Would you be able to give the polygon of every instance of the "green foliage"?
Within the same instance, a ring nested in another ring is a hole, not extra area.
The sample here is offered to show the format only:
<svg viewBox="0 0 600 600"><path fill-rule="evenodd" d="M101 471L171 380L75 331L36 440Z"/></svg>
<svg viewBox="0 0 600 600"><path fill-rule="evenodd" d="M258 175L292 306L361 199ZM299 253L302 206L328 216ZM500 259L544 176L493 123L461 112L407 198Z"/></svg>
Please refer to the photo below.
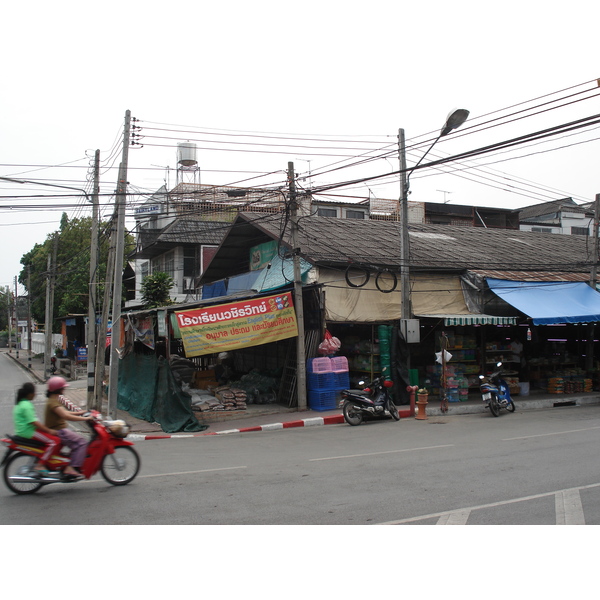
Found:
<svg viewBox="0 0 600 600"><path fill-rule="evenodd" d="M45 308L48 265L48 256L53 256L54 242L56 238L56 280L53 313L55 318L69 314L87 314L89 297L91 230L92 221L91 217L69 219L66 213L62 214L59 230L48 235L44 243L36 243L30 251L23 255L20 262L24 266L19 276L19 281L31 296L32 318L42 324L45 320ZM99 252L96 297L99 303L98 311L101 306L109 244L110 227L108 222L101 222L98 227L99 235ZM125 233L125 256L134 249L135 244L132 234ZM28 283L28 266L30 274L30 290ZM55 332L59 324L55 322Z"/></svg>
<svg viewBox="0 0 600 600"><path fill-rule="evenodd" d="M6 287L0 287L0 330L6 330L8 327L8 313L10 308L12 311L12 294L10 289L7 285Z"/></svg>
<svg viewBox="0 0 600 600"><path fill-rule="evenodd" d="M145 277L142 282L141 289L141 293L145 308L155 308L169 305L174 303L169 296L170 291L174 283L173 279L166 273L162 272L157 272Z"/></svg>

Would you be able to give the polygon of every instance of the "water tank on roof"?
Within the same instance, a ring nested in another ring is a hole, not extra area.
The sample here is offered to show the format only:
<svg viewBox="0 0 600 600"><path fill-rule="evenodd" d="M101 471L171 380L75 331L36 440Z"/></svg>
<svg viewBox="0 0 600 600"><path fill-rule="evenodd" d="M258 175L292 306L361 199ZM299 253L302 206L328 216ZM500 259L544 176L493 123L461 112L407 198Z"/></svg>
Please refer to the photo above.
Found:
<svg viewBox="0 0 600 600"><path fill-rule="evenodd" d="M197 149L195 143L186 142L184 143L179 143L177 149L177 156L178 164L184 166L189 167L197 165L197 160L196 155Z"/></svg>

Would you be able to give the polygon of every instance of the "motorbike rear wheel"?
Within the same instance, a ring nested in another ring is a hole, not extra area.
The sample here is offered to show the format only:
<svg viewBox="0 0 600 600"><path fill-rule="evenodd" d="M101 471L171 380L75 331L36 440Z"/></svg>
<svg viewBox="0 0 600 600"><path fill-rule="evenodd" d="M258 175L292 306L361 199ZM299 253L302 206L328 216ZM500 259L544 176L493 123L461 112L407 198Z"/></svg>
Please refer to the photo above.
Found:
<svg viewBox="0 0 600 600"><path fill-rule="evenodd" d="M357 426L361 424L363 420L363 415L361 411L354 408L352 402L346 401L343 406L343 415L345 420L348 424L353 426Z"/></svg>
<svg viewBox="0 0 600 600"><path fill-rule="evenodd" d="M391 398L389 398L388 401L388 410L390 414L395 421L399 421L400 417L398 409Z"/></svg>
<svg viewBox="0 0 600 600"><path fill-rule="evenodd" d="M500 408L496 397L493 393L492 396L489 402L489 406L491 413L494 417L498 417L500 413Z"/></svg>
<svg viewBox="0 0 600 600"><path fill-rule="evenodd" d="M3 469L3 475L4 481L9 490L16 494L21 495L32 494L36 492L41 488L43 484L35 480L19 482L15 478L24 477L29 477L35 463L35 458L19 452L9 457Z"/></svg>
<svg viewBox="0 0 600 600"><path fill-rule="evenodd" d="M515 412L516 408L516 407L513 401L511 400L507 405L507 407L506 407L509 412Z"/></svg>
<svg viewBox="0 0 600 600"><path fill-rule="evenodd" d="M141 464L140 458L136 450L130 446L117 446L113 454L109 454L104 457L101 464L101 474L108 483L116 486L125 485L131 482L138 474Z"/></svg>

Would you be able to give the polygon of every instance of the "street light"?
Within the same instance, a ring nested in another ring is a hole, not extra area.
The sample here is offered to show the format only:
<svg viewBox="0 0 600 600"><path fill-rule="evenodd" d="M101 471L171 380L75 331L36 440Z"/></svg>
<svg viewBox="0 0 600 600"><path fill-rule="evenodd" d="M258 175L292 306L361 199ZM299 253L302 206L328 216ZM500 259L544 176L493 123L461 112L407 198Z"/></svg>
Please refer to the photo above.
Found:
<svg viewBox="0 0 600 600"><path fill-rule="evenodd" d="M406 164L405 129L399 129L399 154L401 177L401 227L400 246L401 316L404 332L406 325L406 320L411 319L409 256L408 211L409 180L411 174L420 164L440 138L445 136L462 125L468 119L469 111L465 109L455 109L450 112L440 133L414 167L407 171Z"/></svg>

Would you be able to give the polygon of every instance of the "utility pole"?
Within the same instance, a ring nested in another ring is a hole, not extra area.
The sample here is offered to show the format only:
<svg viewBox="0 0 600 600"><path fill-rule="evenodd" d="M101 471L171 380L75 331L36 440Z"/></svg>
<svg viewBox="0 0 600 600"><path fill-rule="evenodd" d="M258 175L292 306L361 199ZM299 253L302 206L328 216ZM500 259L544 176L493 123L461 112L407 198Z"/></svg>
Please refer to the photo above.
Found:
<svg viewBox="0 0 600 600"><path fill-rule="evenodd" d="M6 287L7 305L6 303L7 309L7 321L8 337L9 353L12 354L12 300L11 296L10 287L8 286Z"/></svg>
<svg viewBox="0 0 600 600"><path fill-rule="evenodd" d="M91 234L90 257L90 271L88 313L87 340L87 406L90 407L94 401L95 371L96 343L96 316L97 294L98 241L98 222L99 216L98 212L99 196L99 174L100 150L96 150L95 154L94 169L94 185L92 197L93 208Z"/></svg>
<svg viewBox="0 0 600 600"><path fill-rule="evenodd" d="M107 267L100 325L97 338L95 362L95 376L93 400L93 408L102 413L102 400L104 391L104 387L103 383L105 370L105 353L108 323L112 296L112 282L114 270L114 264L115 248L117 231L115 219L113 218L111 228L110 242L107 260Z"/></svg>
<svg viewBox="0 0 600 600"><path fill-rule="evenodd" d="M16 275L14 278L15 293L14 296L14 315L16 335L15 348L17 361L19 358L19 336L18 315L18 311L17 307L18 299L18 279Z"/></svg>
<svg viewBox="0 0 600 600"><path fill-rule="evenodd" d="M27 267L27 287L28 291L27 302L27 314L28 346L28 368L31 372L32 346L33 341L32 338L32 328L31 305L31 267L29 264Z"/></svg>
<svg viewBox="0 0 600 600"><path fill-rule="evenodd" d="M288 161L289 199L291 218L291 239L293 263L294 283L294 301L296 309L296 314L298 330L297 343L297 365L296 374L297 384L298 410L306 410L307 406L306 379L305 341L304 330L304 318L300 261L298 242L298 206L295 182L294 163Z"/></svg>
<svg viewBox="0 0 600 600"><path fill-rule="evenodd" d="M53 242L52 256L48 254L47 267L46 305L45 308L45 340L44 363L44 376L48 377L50 373L50 362L52 350L52 332L53 316L54 296L55 276L57 255L58 243L58 236L55 232Z"/></svg>
<svg viewBox="0 0 600 600"><path fill-rule="evenodd" d="M119 171L119 178L116 199L117 225L117 236L115 250L115 260L113 294L110 372L108 402L108 413L111 418L115 418L117 409L118 389L119 358L118 349L120 343L123 263L125 223L125 209L127 186L128 151L129 147L131 113L127 109L125 119L122 160Z"/></svg>
<svg viewBox="0 0 600 600"><path fill-rule="evenodd" d="M401 290L401 319L404 321L411 318L410 295L409 251L408 216L408 189L406 169L406 156L405 133L402 127L399 131L399 157L401 176L400 219L401 217L400 250Z"/></svg>
<svg viewBox="0 0 600 600"><path fill-rule="evenodd" d="M590 285L596 292L597 286L597 266L599 259L599 247L600 207L600 194L595 195L593 230L593 254L591 271L590 276ZM595 331L594 323L588 323L587 327L586 360L586 369L588 372L593 370L594 343Z"/></svg>

